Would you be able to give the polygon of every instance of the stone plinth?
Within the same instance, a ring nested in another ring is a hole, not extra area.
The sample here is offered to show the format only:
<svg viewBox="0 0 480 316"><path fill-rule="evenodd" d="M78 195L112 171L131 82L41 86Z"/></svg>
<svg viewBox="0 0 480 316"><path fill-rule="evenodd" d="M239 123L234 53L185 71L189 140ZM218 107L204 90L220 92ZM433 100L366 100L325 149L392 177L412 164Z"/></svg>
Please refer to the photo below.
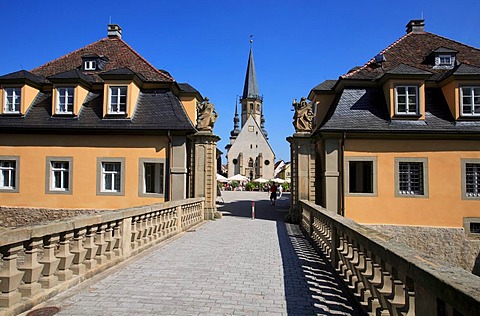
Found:
<svg viewBox="0 0 480 316"><path fill-rule="evenodd" d="M216 174L216 145L220 138L209 131L201 131L189 137L192 142L192 157L191 169L192 173L191 188L191 197L205 197L205 219L213 219L216 208L217 187Z"/></svg>

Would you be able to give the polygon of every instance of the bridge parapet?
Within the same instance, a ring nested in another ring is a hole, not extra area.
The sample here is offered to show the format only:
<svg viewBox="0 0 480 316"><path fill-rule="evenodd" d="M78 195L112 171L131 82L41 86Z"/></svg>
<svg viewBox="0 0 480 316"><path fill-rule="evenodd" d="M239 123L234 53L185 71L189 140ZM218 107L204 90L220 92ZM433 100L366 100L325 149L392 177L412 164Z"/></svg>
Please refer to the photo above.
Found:
<svg viewBox="0 0 480 316"><path fill-rule="evenodd" d="M421 257L417 251L390 241L391 238L367 227L358 224L353 221L325 209L309 201L301 200L300 207L302 218L301 226L303 230L311 239L318 248L327 258L368 314L376 315L480 315L480 278L460 268L444 266Z"/></svg>
<svg viewBox="0 0 480 316"><path fill-rule="evenodd" d="M0 315L14 315L26 310L71 287L135 255L159 242L188 229L204 220L204 198L192 198L184 200L168 202L72 218L67 220L40 225L0 231Z"/></svg>

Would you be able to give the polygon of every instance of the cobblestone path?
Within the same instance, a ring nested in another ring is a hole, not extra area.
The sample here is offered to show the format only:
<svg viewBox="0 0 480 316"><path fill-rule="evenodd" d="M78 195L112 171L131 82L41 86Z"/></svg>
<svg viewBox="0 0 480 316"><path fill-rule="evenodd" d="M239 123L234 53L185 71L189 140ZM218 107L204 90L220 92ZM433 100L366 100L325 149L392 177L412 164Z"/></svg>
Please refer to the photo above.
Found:
<svg viewBox="0 0 480 316"><path fill-rule="evenodd" d="M223 219L209 222L168 242L158 245L140 255L138 259L131 260L54 297L42 306L58 306L62 309L57 315L261 315L360 315L347 297L327 264L314 251L303 237L297 226L283 223L283 218L289 205L288 195L284 195L274 207L270 205L267 193L251 192L222 192L226 203L220 208L224 214ZM256 220L251 219L251 200L256 200Z"/></svg>

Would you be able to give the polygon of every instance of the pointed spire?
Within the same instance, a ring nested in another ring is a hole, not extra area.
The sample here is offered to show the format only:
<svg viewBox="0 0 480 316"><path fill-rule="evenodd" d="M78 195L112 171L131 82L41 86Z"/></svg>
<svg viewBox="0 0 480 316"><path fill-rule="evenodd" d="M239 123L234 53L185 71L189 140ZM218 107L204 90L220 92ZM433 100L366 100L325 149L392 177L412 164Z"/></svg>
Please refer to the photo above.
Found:
<svg viewBox="0 0 480 316"><path fill-rule="evenodd" d="M234 137L238 136L238 135L240 132L239 126L239 122L238 107L238 100L236 97L235 111L234 120L233 118L234 124L234 128L230 133L231 136Z"/></svg>
<svg viewBox="0 0 480 316"><path fill-rule="evenodd" d="M260 98L255 69L254 63L252 46L253 42L253 35L251 35L250 38L250 50L247 69L245 80L243 93L242 98L246 99L247 98L251 98L258 99Z"/></svg>

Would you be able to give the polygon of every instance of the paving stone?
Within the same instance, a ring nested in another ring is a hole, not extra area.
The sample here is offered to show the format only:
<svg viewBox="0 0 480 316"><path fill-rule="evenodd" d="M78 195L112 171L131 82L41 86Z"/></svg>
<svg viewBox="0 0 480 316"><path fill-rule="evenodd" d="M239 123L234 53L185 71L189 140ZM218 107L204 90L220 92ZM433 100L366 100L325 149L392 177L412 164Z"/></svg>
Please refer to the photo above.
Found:
<svg viewBox="0 0 480 316"><path fill-rule="evenodd" d="M270 206L267 194L255 192L222 192L226 204L219 209L225 214L221 220L211 221L172 241L152 247L136 259L125 262L47 301L45 305L56 305L62 308L59 315L274 315L359 315L355 305L351 303L333 275L331 269L306 241L297 226L283 223L283 219L289 206L288 194L279 199L276 207ZM251 220L251 200L255 201L257 219Z"/></svg>

